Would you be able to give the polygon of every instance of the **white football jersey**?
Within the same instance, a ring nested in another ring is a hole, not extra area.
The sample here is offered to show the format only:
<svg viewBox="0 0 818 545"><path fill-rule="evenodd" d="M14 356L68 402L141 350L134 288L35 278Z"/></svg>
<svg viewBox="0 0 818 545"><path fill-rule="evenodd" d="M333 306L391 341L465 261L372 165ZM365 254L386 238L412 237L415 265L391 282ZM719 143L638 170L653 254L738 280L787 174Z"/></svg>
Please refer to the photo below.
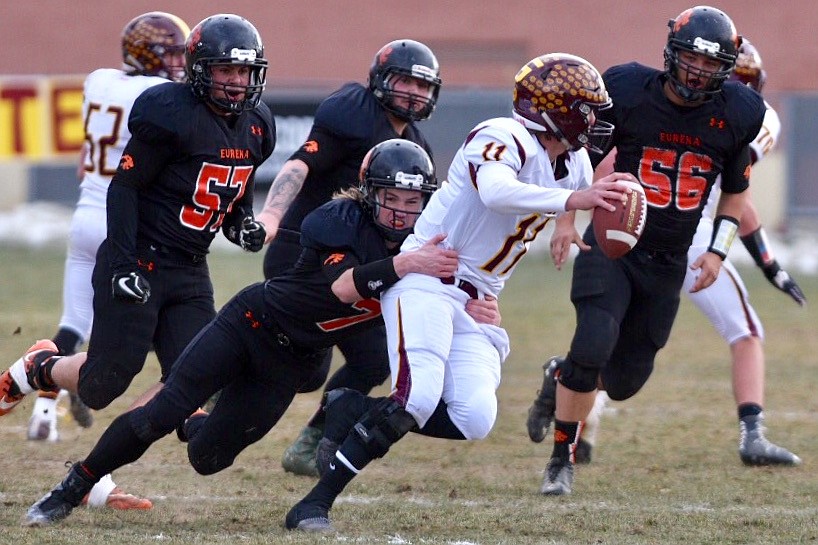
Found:
<svg viewBox="0 0 818 545"><path fill-rule="evenodd" d="M85 145L87 151L84 164L85 173L81 185L80 203L105 207L108 187L120 161L124 149L131 136L128 126L128 120L134 100L146 89L169 80L156 76L128 75L119 69L98 69L87 76L84 83L83 117L85 125L86 140Z"/></svg>
<svg viewBox="0 0 818 545"><path fill-rule="evenodd" d="M750 143L750 147L756 162L760 161L776 144L779 138L781 130L781 124L780 119L776 111L765 100L766 110L762 126L756 138ZM719 176L714 185L709 196L708 201L702 213L702 220L712 222L715 216L716 209L721 190L721 176Z"/></svg>
<svg viewBox="0 0 818 545"><path fill-rule="evenodd" d="M572 191L589 187L593 173L587 152L583 149L567 153L567 174L558 180L546 151L523 125L511 118L494 118L478 124L471 132L454 158L449 171L448 179L432 197L415 225L414 234L409 236L402 246L403 251L416 249L436 234L447 233L447 238L442 244L459 252L459 265L455 277L470 282L483 292L496 296L529 246L551 217L565 211L565 204Z"/></svg>

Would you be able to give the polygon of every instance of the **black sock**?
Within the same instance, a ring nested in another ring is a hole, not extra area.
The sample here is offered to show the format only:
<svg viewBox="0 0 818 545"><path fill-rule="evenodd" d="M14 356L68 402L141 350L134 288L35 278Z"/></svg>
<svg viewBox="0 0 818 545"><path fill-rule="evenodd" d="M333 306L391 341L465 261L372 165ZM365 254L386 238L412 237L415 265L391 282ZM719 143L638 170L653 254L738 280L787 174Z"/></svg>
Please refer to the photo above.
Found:
<svg viewBox="0 0 818 545"><path fill-rule="evenodd" d="M41 390L57 390L59 389L54 382L51 375L53 367L61 358L61 356L56 356L45 356L45 359L39 362L36 374L36 387ZM38 359L40 358L35 358L35 363ZM54 354L52 351L50 354Z"/></svg>
<svg viewBox="0 0 818 545"><path fill-rule="evenodd" d="M556 457L562 460L571 460L571 448L576 442L577 435L579 427L579 422L566 422L556 419L554 420L554 446L552 454L552 458Z"/></svg>
<svg viewBox="0 0 818 545"><path fill-rule="evenodd" d="M361 441L353 431L337 451L336 456L329 465L329 469L321 478L318 483L302 501L319 505L329 510L337 497L357 474L339 459L339 455L346 459L359 473L372 459Z"/></svg>
<svg viewBox="0 0 818 545"><path fill-rule="evenodd" d="M152 443L146 442L139 438L133 428L129 417L130 413L125 413L116 418L105 431L89 455L83 462L82 466L86 471L95 476L103 476L126 464L136 461L145 453Z"/></svg>
<svg viewBox="0 0 818 545"><path fill-rule="evenodd" d="M763 408L759 404L753 403L744 403L738 406L738 415L739 421L749 416L756 416L762 412Z"/></svg>
<svg viewBox="0 0 818 545"><path fill-rule="evenodd" d="M82 341L81 337L77 333L65 328L60 328L59 330L52 340L58 348L60 355L67 356L74 354Z"/></svg>

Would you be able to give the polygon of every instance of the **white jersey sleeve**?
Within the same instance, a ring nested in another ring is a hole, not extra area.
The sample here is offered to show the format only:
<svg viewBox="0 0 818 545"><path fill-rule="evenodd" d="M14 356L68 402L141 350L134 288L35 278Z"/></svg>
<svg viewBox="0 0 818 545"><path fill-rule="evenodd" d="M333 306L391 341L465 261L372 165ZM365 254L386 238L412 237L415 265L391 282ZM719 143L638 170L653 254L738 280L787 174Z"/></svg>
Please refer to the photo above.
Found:
<svg viewBox="0 0 818 545"><path fill-rule="evenodd" d="M457 277L469 281L483 291L496 296L531 243L555 214L565 210L565 202L572 191L588 187L592 179L592 168L585 150L567 153L565 176L555 180L554 170L545 150L521 124L511 118L495 118L482 123L473 129L453 160L447 180L433 196L418 220L413 233L402 246L404 250L415 250L435 235L445 233L447 237L443 244L459 252Z"/></svg>
<svg viewBox="0 0 818 545"><path fill-rule="evenodd" d="M781 131L781 124L780 119L777 113L770 104L765 101L766 110L763 122L762 127L754 141L750 143L754 161L756 162L762 159L777 143L779 139Z"/></svg>
<svg viewBox="0 0 818 545"><path fill-rule="evenodd" d="M128 75L119 69L98 69L87 76L84 85L83 115L85 131L85 147L87 151L83 167L84 175L81 185L80 203L104 207L106 199L108 187L120 161L123 151L131 136L128 126L128 120L133 103L144 90L155 85L168 82L167 79L152 76Z"/></svg>

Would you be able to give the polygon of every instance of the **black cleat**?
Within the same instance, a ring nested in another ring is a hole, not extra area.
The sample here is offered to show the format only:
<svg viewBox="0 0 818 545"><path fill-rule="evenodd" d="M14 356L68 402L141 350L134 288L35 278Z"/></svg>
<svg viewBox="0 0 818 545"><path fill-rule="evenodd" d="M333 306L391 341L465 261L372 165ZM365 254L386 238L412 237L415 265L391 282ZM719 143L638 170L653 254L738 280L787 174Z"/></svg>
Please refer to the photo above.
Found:
<svg viewBox="0 0 818 545"><path fill-rule="evenodd" d="M308 532L330 532L334 530L330 522L328 515L328 510L319 506L306 504L302 501L295 505L287 514L285 520L285 527L289 530L298 530Z"/></svg>
<svg viewBox="0 0 818 545"><path fill-rule="evenodd" d="M85 496L95 485L80 467L79 463L75 463L63 481L29 508L23 525L33 527L50 525L67 517L75 507L79 506Z"/></svg>
<svg viewBox="0 0 818 545"><path fill-rule="evenodd" d="M556 384L555 373L559 363L563 362L563 358L556 357L552 357L543 365L544 373L543 383L541 389L537 392L537 396L529 410L526 424L529 437L532 441L538 443L542 442L554 418L556 403Z"/></svg>

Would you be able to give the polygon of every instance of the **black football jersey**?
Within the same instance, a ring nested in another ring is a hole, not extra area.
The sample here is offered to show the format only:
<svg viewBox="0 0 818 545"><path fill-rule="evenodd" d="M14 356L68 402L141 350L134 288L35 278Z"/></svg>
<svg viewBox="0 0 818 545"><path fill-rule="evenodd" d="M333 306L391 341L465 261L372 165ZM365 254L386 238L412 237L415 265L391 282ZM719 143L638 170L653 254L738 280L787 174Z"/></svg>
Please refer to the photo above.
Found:
<svg viewBox="0 0 818 545"><path fill-rule="evenodd" d="M392 138L403 138L419 144L432 156L430 147L413 122L409 123L403 134L397 134L387 116L386 112L371 92L359 83L348 83L324 100L319 106L315 114L313 126L306 142L289 158L303 160L309 168L309 173L300 192L291 205L281 222L281 227L299 232L301 223L308 213L329 200L336 191L357 185L360 166L366 154L374 145Z"/></svg>
<svg viewBox="0 0 818 545"><path fill-rule="evenodd" d="M267 105L261 103L254 109L237 116L223 117L215 114L205 103L194 96L188 84L167 83L148 89L135 101L128 124L134 138L153 149L161 149L167 163L152 180L147 180L139 188L138 238L197 254L205 254L226 216L237 205L252 211L253 181L255 170L273 151L276 139L274 119ZM134 157L133 161L150 161L151 157Z"/></svg>
<svg viewBox="0 0 818 545"><path fill-rule="evenodd" d="M345 271L356 266L384 259L397 252L398 248L390 253L381 234L375 225L372 213L359 202L348 199L335 199L321 206L309 214L303 221L301 235L302 253L296 264L286 272L267 281L265 287L265 305L271 311L271 315L292 341L300 345L318 348L329 347L358 332L382 324L380 302L376 299L366 299L353 303L343 303L332 292L331 285Z"/></svg>
<svg viewBox="0 0 818 545"><path fill-rule="evenodd" d="M746 147L757 135L763 121L765 106L760 96L745 86L728 82L720 93L701 105L693 108L676 106L663 93L664 72L633 63L611 67L602 75L613 102L612 108L599 112L599 118L615 124L613 144L617 149L615 170L634 174L644 187L649 206L645 229L637 246L650 251L685 252L690 245L703 209L716 178L721 174L723 192L736 193L746 189L749 177L749 155ZM592 160L598 163L602 157L592 155Z"/></svg>

